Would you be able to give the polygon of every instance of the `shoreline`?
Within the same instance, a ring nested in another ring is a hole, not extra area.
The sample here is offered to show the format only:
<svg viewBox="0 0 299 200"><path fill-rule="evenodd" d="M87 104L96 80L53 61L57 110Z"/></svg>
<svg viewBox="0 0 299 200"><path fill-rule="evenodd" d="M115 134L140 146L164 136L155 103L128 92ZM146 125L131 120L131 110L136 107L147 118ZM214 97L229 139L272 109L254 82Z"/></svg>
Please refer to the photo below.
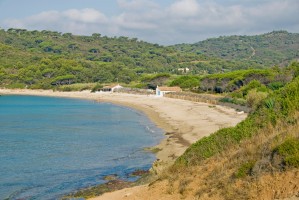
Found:
<svg viewBox="0 0 299 200"><path fill-rule="evenodd" d="M9 89L0 89L0 95L22 95L45 96L53 97L76 98L108 103L129 107L142 112L158 127L164 131L165 138L161 140L159 144L151 148L158 159L152 164L151 171L155 174L160 174L164 169L173 164L177 157L183 154L188 147L193 143L205 136L207 136L221 128L233 126L248 117L246 113L239 113L231 108L199 102L193 102L184 100L142 95L137 95L121 93L90 93L90 91L74 92L63 92L48 90Z"/></svg>

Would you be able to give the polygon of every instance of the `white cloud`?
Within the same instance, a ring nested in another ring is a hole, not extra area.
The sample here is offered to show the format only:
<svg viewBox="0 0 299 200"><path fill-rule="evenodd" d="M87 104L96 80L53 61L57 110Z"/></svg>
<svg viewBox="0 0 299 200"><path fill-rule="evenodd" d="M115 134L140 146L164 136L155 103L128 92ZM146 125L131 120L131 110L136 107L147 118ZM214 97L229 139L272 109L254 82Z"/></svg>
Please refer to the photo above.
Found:
<svg viewBox="0 0 299 200"><path fill-rule="evenodd" d="M255 34L259 33L285 29L291 31L299 32L299 0L270 0L250 1L246 0L242 1L230 0L226 2L219 0L176 0L166 7L160 6L153 0L117 0L120 12L111 16L105 15L99 10L88 8L79 10L73 9L62 11L50 11L44 12L22 19L11 19L1 23L5 25L4 27L16 27L41 30L46 29L54 30L64 32L71 32L75 34L91 34L95 32L110 36L121 36L136 37L146 41L163 44L170 44L186 42L194 42L211 37L223 35L244 34Z"/></svg>
<svg viewBox="0 0 299 200"><path fill-rule="evenodd" d="M109 20L105 15L98 11L94 9L88 9L81 9L83 10L72 9L61 12L57 11L48 11L44 12L22 19L10 19L3 21L7 27L14 27L31 29L46 30L51 30L65 32L72 32L78 34L90 34L90 31L93 30L102 31L96 27L101 27L106 24Z"/></svg>
<svg viewBox="0 0 299 200"><path fill-rule="evenodd" d="M148 0L117 0L119 7L123 9L130 10L138 10L138 11L150 8L157 8L160 6L152 1Z"/></svg>
<svg viewBox="0 0 299 200"><path fill-rule="evenodd" d="M62 15L66 16L69 20L72 20L85 23L90 23L107 22L107 19L105 15L98 11L94 9L87 8L85 9L80 10L74 9L68 10L62 13Z"/></svg>
<svg viewBox="0 0 299 200"><path fill-rule="evenodd" d="M196 0L179 0L170 6L169 10L170 12L173 16L184 17L196 16L198 14L199 10L199 5Z"/></svg>
<svg viewBox="0 0 299 200"><path fill-rule="evenodd" d="M141 19L140 16L134 14L124 13L120 15L116 17L115 17L113 21L116 26L122 27L126 29L136 29L143 30L159 28L155 23L151 22L148 20L145 19L147 18L143 16Z"/></svg>

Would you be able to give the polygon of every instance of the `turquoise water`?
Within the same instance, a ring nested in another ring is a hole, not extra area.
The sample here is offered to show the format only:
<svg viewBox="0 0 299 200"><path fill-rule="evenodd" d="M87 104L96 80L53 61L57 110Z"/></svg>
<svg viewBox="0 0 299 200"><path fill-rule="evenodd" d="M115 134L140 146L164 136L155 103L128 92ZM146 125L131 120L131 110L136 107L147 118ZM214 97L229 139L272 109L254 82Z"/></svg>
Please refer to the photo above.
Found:
<svg viewBox="0 0 299 200"><path fill-rule="evenodd" d="M105 175L116 174L122 179L131 180L129 174L137 169L149 169L156 158L153 154L144 151L143 148L155 145L162 139L162 131L156 127L146 116L134 110L128 108L105 103L96 103L92 101L73 99L45 97L23 96L0 96L0 199L58 199L63 195L78 189L102 183Z"/></svg>

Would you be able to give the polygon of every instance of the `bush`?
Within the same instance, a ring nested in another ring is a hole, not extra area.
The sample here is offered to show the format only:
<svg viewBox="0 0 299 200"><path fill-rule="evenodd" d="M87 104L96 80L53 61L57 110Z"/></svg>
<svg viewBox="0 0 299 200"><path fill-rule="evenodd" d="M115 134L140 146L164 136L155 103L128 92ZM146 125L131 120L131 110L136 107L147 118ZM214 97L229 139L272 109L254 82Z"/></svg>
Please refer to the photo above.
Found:
<svg viewBox="0 0 299 200"><path fill-rule="evenodd" d="M284 83L280 82L273 82L268 84L268 88L270 88L272 90L277 90L283 87L284 87Z"/></svg>
<svg viewBox="0 0 299 200"><path fill-rule="evenodd" d="M60 91L77 91L90 90L96 85L93 83L78 83L76 84L67 85L59 86L57 89Z"/></svg>
<svg viewBox="0 0 299 200"><path fill-rule="evenodd" d="M98 91L103 88L103 85L99 84L97 84L92 88L91 92L95 92Z"/></svg>
<svg viewBox="0 0 299 200"><path fill-rule="evenodd" d="M266 107L266 108L271 109L273 109L275 105L275 100L272 98L268 98L270 99L266 99L264 103Z"/></svg>
<svg viewBox="0 0 299 200"><path fill-rule="evenodd" d="M12 84L11 84L7 86L5 86L9 89L22 89L26 88L26 85L22 83L14 83Z"/></svg>
<svg viewBox="0 0 299 200"><path fill-rule="evenodd" d="M263 85L257 80L253 80L250 82L245 86L241 88L242 93L243 91L243 96L246 96L249 92L249 91L260 87Z"/></svg>
<svg viewBox="0 0 299 200"><path fill-rule="evenodd" d="M242 178L248 175L251 175L252 174L252 170L255 164L255 161L249 161L245 163L241 165L241 166L238 170L235 175L236 175L237 178Z"/></svg>
<svg viewBox="0 0 299 200"><path fill-rule="evenodd" d="M199 85L199 78L194 76L180 76L170 83L170 86L180 86L182 88L187 88L191 89L195 87L198 87Z"/></svg>
<svg viewBox="0 0 299 200"><path fill-rule="evenodd" d="M291 156L286 157L285 160L286 165L291 166L298 168L299 168L299 153L296 154Z"/></svg>
<svg viewBox="0 0 299 200"><path fill-rule="evenodd" d="M225 98L222 98L218 101L225 103L233 103L233 99L228 97L223 97Z"/></svg>
<svg viewBox="0 0 299 200"><path fill-rule="evenodd" d="M280 155L284 157L284 161L287 166L299 167L299 139L297 138L292 138L294 139L289 139L287 140L276 148L274 151L275 151Z"/></svg>
<svg viewBox="0 0 299 200"><path fill-rule="evenodd" d="M295 155L295 154L299 153L299 139L289 139L287 140L283 143L277 147L277 150L280 155L285 156Z"/></svg>
<svg viewBox="0 0 299 200"><path fill-rule="evenodd" d="M246 97L246 100L248 107L252 108L254 111L257 107L262 101L263 100L267 97L268 93L264 92L258 92L257 89L254 89L249 91Z"/></svg>

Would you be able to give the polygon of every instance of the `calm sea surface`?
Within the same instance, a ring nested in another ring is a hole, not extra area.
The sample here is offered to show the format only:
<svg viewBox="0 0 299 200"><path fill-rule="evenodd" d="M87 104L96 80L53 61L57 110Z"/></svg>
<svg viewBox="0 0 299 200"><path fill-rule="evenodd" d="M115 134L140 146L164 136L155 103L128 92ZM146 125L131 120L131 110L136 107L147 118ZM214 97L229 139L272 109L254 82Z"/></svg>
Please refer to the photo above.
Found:
<svg viewBox="0 0 299 200"><path fill-rule="evenodd" d="M104 103L96 103L92 101L73 99L45 97L23 96L0 96L0 199L58 199L63 195L78 189L102 183L105 175L116 174L122 179L131 180L129 174L138 169L149 169L155 158L153 154L144 151L143 148L155 145L162 139L162 131L156 127L146 116L134 110L127 108Z"/></svg>

